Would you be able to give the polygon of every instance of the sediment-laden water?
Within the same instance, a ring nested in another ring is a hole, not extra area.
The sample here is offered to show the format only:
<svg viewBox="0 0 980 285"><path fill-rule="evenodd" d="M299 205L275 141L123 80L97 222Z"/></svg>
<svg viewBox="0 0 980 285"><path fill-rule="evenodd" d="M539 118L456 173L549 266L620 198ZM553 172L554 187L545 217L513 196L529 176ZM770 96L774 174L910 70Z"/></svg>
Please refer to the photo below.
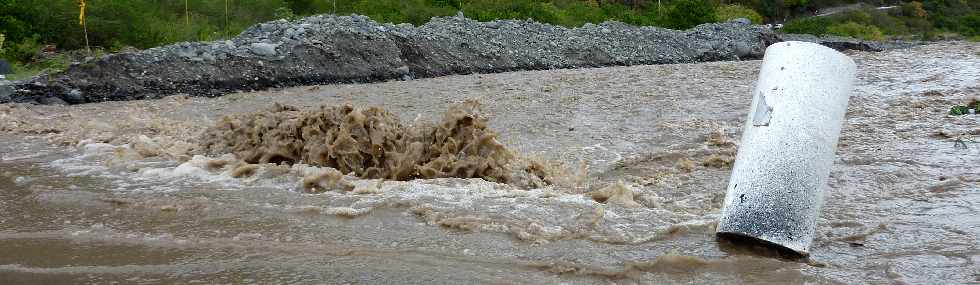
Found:
<svg viewBox="0 0 980 285"><path fill-rule="evenodd" d="M213 99L174 96L156 100L61 106L0 105L0 283L474 283L590 284L627 283L856 283L965 284L980 281L980 115L947 116L948 108L980 98L980 44L951 42L876 53L852 53L859 67L859 82L852 97L810 260L789 260L716 242L713 233L760 61L541 71L459 76L368 84L314 86L229 95ZM356 173L339 178L325 165L275 159L251 161L201 148L210 128L222 124L225 115L247 116L281 103L309 113L325 106L382 107L406 127L441 121L449 107L469 99L479 101L489 130L507 151L557 175L546 183L514 185L477 178L385 179Z"/></svg>

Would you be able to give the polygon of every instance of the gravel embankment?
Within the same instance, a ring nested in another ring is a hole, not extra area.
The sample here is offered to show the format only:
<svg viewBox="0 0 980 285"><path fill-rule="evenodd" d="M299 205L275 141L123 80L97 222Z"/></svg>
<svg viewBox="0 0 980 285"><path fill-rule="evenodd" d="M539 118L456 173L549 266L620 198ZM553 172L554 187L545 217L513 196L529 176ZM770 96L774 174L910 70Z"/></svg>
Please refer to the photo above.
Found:
<svg viewBox="0 0 980 285"><path fill-rule="evenodd" d="M0 103L15 102L50 104L74 104L105 101L157 98L176 93L185 93L194 96L219 96L228 92L303 85L351 82L364 82L431 77L454 74L489 73L524 70L696 62L761 58L766 47L781 39L767 28L730 22L707 24L683 31L651 27L639 27L613 22L569 28L521 20L482 22L459 17L435 18L423 26L380 24L362 16L335 16L319 15L290 22L281 20L255 25L231 40L210 42L181 43L135 52L115 54L71 66L65 71L15 83L16 91L0 95Z"/></svg>

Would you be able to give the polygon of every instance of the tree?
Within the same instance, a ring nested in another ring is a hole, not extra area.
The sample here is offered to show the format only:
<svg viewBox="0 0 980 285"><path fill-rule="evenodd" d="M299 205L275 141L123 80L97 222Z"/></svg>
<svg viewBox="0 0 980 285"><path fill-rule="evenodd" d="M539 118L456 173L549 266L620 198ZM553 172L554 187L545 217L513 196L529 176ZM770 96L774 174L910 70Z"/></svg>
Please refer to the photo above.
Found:
<svg viewBox="0 0 980 285"><path fill-rule="evenodd" d="M718 8L717 12L718 16L717 20L721 22L722 21L726 21L737 18L745 18L749 19L752 23L757 24L761 24L763 20L761 15L755 11L750 8L745 7L737 4L727 4L729 5L724 5Z"/></svg>
<svg viewBox="0 0 980 285"><path fill-rule="evenodd" d="M717 12L715 6L709 0L680 0L675 2L667 12L663 20L663 25L670 28L679 29L687 29L700 24L714 22L717 17Z"/></svg>
<svg viewBox="0 0 980 285"><path fill-rule="evenodd" d="M292 11L298 15L309 15L314 13L317 11L317 7L315 4L316 0L285 0L288 8Z"/></svg>

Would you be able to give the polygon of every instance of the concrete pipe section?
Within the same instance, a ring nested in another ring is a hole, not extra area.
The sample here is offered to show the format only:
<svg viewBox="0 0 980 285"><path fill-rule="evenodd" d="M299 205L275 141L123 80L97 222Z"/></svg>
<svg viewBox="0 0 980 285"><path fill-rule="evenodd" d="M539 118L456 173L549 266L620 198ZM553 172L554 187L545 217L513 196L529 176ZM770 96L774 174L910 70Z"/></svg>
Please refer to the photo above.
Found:
<svg viewBox="0 0 980 285"><path fill-rule="evenodd" d="M782 251L807 256L815 233L815 226L822 202L823 192L833 161L849 99L855 79L855 63L846 55L818 44L792 41L773 44L766 50L749 115L742 135L717 230L717 236L722 239L760 243Z"/></svg>

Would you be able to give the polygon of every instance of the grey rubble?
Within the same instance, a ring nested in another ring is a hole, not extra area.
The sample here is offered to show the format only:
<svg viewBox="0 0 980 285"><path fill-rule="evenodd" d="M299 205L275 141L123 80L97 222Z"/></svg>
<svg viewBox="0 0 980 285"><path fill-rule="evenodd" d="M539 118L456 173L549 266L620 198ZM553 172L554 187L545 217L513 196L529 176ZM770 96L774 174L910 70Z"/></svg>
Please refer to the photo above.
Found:
<svg viewBox="0 0 980 285"><path fill-rule="evenodd" d="M254 25L231 40L210 42L180 43L141 51L115 54L73 65L61 72L15 83L16 93L0 97L0 103L17 102L48 104L73 104L106 101L157 98L178 93L200 96L219 96L228 92L303 85L377 81L441 76L455 74L489 73L510 71L648 64L680 63L761 58L767 46L781 39L768 28L732 22L705 24L683 31L651 27L638 27L616 22L570 28L520 20L480 22L460 17L438 17L419 27L408 24L380 24L362 16L337 16L319 15L292 21L280 20Z"/></svg>

